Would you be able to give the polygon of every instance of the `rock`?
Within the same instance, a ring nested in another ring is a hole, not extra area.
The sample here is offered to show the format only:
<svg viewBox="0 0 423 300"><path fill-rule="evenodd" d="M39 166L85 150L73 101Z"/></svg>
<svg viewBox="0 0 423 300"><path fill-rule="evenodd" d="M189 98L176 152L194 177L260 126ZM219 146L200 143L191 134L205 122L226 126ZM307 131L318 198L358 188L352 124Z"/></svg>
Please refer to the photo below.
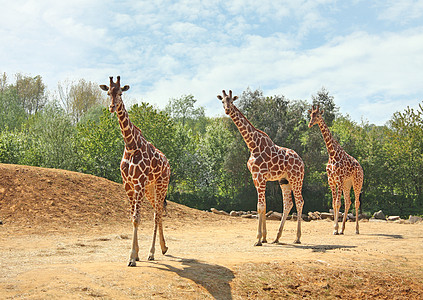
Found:
<svg viewBox="0 0 423 300"><path fill-rule="evenodd" d="M314 212L309 212L308 215L309 219L312 220L319 220L321 219L320 212L316 212L318 211Z"/></svg>
<svg viewBox="0 0 423 300"><path fill-rule="evenodd" d="M347 218L349 220L353 220L354 222L356 218L355 217L353 213L348 213Z"/></svg>
<svg viewBox="0 0 423 300"><path fill-rule="evenodd" d="M272 216L273 211L269 211L266 213L266 217L270 216L271 214Z"/></svg>
<svg viewBox="0 0 423 300"><path fill-rule="evenodd" d="M374 213L373 216L374 219L385 220L386 220L386 216L384 214L382 210L379 211Z"/></svg>
<svg viewBox="0 0 423 300"><path fill-rule="evenodd" d="M364 214L359 214L359 220L366 219L367 220L371 218L367 215L363 213Z"/></svg>
<svg viewBox="0 0 423 300"><path fill-rule="evenodd" d="M214 208L209 209L214 213L217 214L224 215L228 215L229 217L229 213L226 212L222 210L218 210Z"/></svg>
<svg viewBox="0 0 423 300"><path fill-rule="evenodd" d="M400 219L400 217L398 216L390 216L386 219L389 221L396 221Z"/></svg>
<svg viewBox="0 0 423 300"><path fill-rule="evenodd" d="M229 214L230 216L237 217L241 215L241 213L236 211L231 211Z"/></svg>
<svg viewBox="0 0 423 300"><path fill-rule="evenodd" d="M272 212L271 214L267 216L267 220L281 220L282 216L282 214L277 212Z"/></svg>
<svg viewBox="0 0 423 300"><path fill-rule="evenodd" d="M333 220L334 218L333 213L326 213L324 212L320 214L321 219L329 219Z"/></svg>
<svg viewBox="0 0 423 300"><path fill-rule="evenodd" d="M301 216L303 221L307 222L311 221L311 220L308 215L302 214L302 216Z"/></svg>
<svg viewBox="0 0 423 300"><path fill-rule="evenodd" d="M422 218L418 216L414 216L410 215L408 221L408 223L413 224L419 222L421 222L423 220Z"/></svg>
<svg viewBox="0 0 423 300"><path fill-rule="evenodd" d="M373 222L387 222L386 219L382 219L370 218L370 220L368 221Z"/></svg>
<svg viewBox="0 0 423 300"><path fill-rule="evenodd" d="M241 214L241 218L252 218L252 214L247 214L249 213L242 215Z"/></svg>

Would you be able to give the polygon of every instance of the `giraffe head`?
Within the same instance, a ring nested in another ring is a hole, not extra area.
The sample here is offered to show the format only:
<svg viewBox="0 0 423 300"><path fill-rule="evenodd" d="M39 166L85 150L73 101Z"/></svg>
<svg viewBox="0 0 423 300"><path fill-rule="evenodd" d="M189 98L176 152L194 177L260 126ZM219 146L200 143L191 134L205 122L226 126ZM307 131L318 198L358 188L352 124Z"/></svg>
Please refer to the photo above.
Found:
<svg viewBox="0 0 423 300"><path fill-rule="evenodd" d="M224 109L226 114L229 114L233 106L233 102L239 98L236 96L232 97L232 92L233 91L229 90L229 95L226 94L225 90L222 91L223 97L220 95L217 96L218 99L222 101Z"/></svg>
<svg viewBox="0 0 423 300"><path fill-rule="evenodd" d="M313 104L312 109L309 109L308 111L310 115L310 121L308 127L310 128L314 125L318 123L322 118L322 116L324 112L324 110L320 110L319 105L318 104L315 108Z"/></svg>
<svg viewBox="0 0 423 300"><path fill-rule="evenodd" d="M113 113L115 112L118 105L122 103L122 93L126 91L130 88L129 85L125 85L125 86L121 88L120 83L120 76L117 76L117 81L113 83L113 78L111 75L110 80L110 87L109 87L105 85L100 85L100 88L105 91L107 91L107 94L110 96L111 102L109 109L110 112Z"/></svg>

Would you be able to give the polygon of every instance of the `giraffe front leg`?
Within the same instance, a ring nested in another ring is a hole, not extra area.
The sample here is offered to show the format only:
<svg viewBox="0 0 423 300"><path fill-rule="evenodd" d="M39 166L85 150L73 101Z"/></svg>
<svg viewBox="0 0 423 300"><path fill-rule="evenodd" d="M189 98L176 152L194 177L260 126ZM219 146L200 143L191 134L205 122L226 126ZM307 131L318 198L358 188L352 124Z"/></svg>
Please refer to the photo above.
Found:
<svg viewBox="0 0 423 300"><path fill-rule="evenodd" d="M258 223L257 238L257 242L253 245L256 246L262 246L262 243L267 243L266 236L267 236L266 225L266 215L265 217L266 209L265 194L266 182L259 184L255 185L258 193L258 202L257 206L258 216Z"/></svg>
<svg viewBox="0 0 423 300"><path fill-rule="evenodd" d="M334 219L334 229L333 233L334 235L338 235L339 234L338 229L339 231L339 226L338 222L339 216L339 211L341 204L341 192L342 192L340 188L337 188L335 192L335 194L333 200Z"/></svg>
<svg viewBox="0 0 423 300"><path fill-rule="evenodd" d="M137 233L139 222L138 220L133 220L133 235L132 246L130 254L130 258L129 261L128 266L133 267L137 266L136 265L136 261L139 261L139 255L138 257L139 250Z"/></svg>
<svg viewBox="0 0 423 300"><path fill-rule="evenodd" d="M355 204L356 218L355 223L356 221L356 234L359 234L359 215L360 199L360 192L355 192Z"/></svg>
<svg viewBox="0 0 423 300"><path fill-rule="evenodd" d="M133 223L133 235L132 244L129 261L128 266L133 267L137 266L136 265L136 261L139 261L139 254L138 256L139 251L138 238L137 234L140 218L139 206L140 202L134 199L138 199L139 193L135 191L136 192L131 192L127 195L130 197L131 203L132 225Z"/></svg>
<svg viewBox="0 0 423 300"><path fill-rule="evenodd" d="M297 213L297 236L295 241L293 242L296 244L301 244L300 240L301 236L301 229L302 211L304 203L304 202L301 191L301 187L298 189L294 190L294 195L296 203Z"/></svg>
<svg viewBox="0 0 423 300"><path fill-rule="evenodd" d="M265 211L265 207L258 205L257 210L258 208L258 223L257 238L257 242L253 245L256 246L262 246L262 243L267 243L266 236L266 223L265 225L266 218L265 213L262 212Z"/></svg>

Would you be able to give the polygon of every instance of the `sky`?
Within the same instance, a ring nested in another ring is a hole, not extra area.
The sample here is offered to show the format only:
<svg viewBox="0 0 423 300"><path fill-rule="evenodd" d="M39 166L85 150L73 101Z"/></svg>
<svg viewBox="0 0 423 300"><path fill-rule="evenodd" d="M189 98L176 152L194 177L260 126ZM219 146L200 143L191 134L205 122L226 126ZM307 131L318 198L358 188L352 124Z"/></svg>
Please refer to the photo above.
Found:
<svg viewBox="0 0 423 300"><path fill-rule="evenodd" d="M224 89L239 95L248 88L262 90L265 96L282 95L289 99L310 101L323 87L329 92L342 114L348 114L354 121L384 125L396 111L403 111L408 106L416 108L423 100L423 0L403 0L345 1L325 0L305 1L283 0L228 0L168 1L52 0L0 1L0 73L6 72L12 83L16 73L32 76L40 75L50 91L54 92L59 82L83 79L100 84L109 84L109 76L121 75L121 83L131 86L123 101L148 102L163 109L170 99L192 94L199 105L204 107L209 117L224 115L221 103L216 97Z"/></svg>

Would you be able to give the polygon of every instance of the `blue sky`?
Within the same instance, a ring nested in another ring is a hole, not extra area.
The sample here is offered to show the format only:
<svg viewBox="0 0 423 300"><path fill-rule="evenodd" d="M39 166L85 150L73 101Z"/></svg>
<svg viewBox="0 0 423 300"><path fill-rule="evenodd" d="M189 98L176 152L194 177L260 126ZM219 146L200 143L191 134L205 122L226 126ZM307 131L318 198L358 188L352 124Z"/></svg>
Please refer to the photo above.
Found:
<svg viewBox="0 0 423 300"><path fill-rule="evenodd" d="M223 115L223 110L216 97L223 89L232 89L236 95L247 89L261 89L266 96L283 95L289 99L309 100L324 86L333 96L342 113L348 114L357 122L364 120L379 125L385 124L395 111L401 111L408 106L415 107L423 100L423 0L347 1L318 0L314 1L272 0L251 1L247 0L224 1L212 0L190 1L112 1L97 0L1 1L0 22L0 72L5 72L11 77L18 72L33 76L40 75L53 94L59 81L84 79L98 83L108 83L108 76L122 75L122 83L132 86L124 99L128 102L146 101L163 109L169 99L192 93L209 116Z"/></svg>

